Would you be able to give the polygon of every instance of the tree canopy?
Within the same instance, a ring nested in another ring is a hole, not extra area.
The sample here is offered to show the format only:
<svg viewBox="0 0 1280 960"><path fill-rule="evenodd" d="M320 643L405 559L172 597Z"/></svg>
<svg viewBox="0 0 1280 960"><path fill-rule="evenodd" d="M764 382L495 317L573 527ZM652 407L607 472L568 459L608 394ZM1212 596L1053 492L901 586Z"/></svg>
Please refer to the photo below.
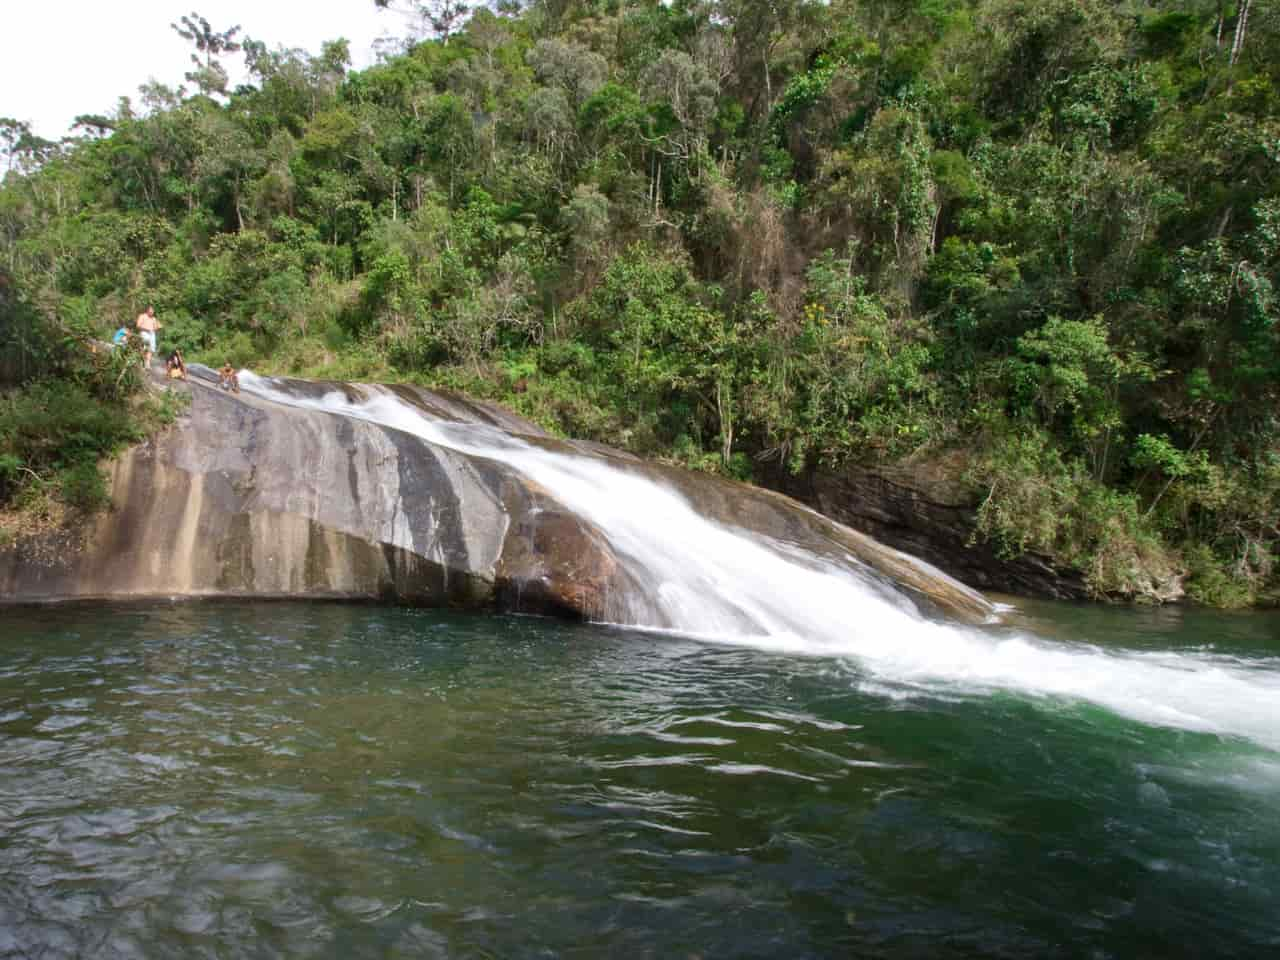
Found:
<svg viewBox="0 0 1280 960"><path fill-rule="evenodd" d="M1280 149L1280 0L1150 0L1142 5L1093 0L539 0L471 11L462 3L416 4L424 34L370 68L354 72L343 41L314 54L266 47L192 15L173 28L194 45L194 93L155 84L61 145L39 141L18 123L1 121L0 263L44 322L108 331L152 301L188 356L298 373L447 382L509 402L555 429L747 478L910 458L946 463L973 492L979 534L1011 552L1033 549L1085 570L1099 592L1135 593L1150 566L1187 571L1192 594L1218 603L1251 602L1276 594L1280 512ZM251 82L229 90L219 57L243 53Z"/></svg>

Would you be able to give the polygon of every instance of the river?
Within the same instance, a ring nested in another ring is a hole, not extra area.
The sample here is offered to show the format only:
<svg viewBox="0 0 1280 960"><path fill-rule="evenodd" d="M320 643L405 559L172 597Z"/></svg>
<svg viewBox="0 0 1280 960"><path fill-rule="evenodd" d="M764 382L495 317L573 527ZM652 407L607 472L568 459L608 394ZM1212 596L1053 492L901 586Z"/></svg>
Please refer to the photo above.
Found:
<svg viewBox="0 0 1280 960"><path fill-rule="evenodd" d="M228 602L11 608L0 611L0 956L242 957L1247 957L1280 954L1280 619L1273 616L1022 603L1006 625L947 633L919 657L910 635L833 650L826 645L709 642L673 633L358 605Z"/></svg>

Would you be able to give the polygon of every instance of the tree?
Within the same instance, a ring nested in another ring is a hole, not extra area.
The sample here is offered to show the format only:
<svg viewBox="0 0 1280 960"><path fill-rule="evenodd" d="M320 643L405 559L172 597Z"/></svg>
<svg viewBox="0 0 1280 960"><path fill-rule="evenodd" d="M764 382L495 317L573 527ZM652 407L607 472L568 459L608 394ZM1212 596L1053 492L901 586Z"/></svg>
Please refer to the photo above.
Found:
<svg viewBox="0 0 1280 960"><path fill-rule="evenodd" d="M754 116L767 115L773 104L773 76L776 70L777 49L799 17L804 0L718 0L719 15L732 26L736 79L744 97L750 104L749 113Z"/></svg>
<svg viewBox="0 0 1280 960"><path fill-rule="evenodd" d="M237 52L242 49L242 44L234 39L241 29L238 24L223 32L214 31L206 19L194 11L180 18L180 23L171 23L171 28L180 36L194 44L198 53L191 54L190 58L197 69L184 75L185 79L195 84L204 95L225 94L229 76L225 69L215 58L225 54Z"/></svg>
<svg viewBox="0 0 1280 960"><path fill-rule="evenodd" d="M33 133L29 124L5 117L0 117L0 155L5 158L5 173L16 171L28 172L33 171L54 154L59 146L55 143L44 139Z"/></svg>
<svg viewBox="0 0 1280 960"><path fill-rule="evenodd" d="M646 70L641 78L643 87L650 100L659 105L659 113L668 115L659 119L660 139L666 142L663 153L686 161L705 146L708 128L715 114L717 89L704 69L683 51L665 50L657 61Z"/></svg>
<svg viewBox="0 0 1280 960"><path fill-rule="evenodd" d="M172 24L192 58L185 88L148 83L132 105L81 116L77 140L50 145L17 119L0 121L0 259L41 317L107 328L150 298L164 309L174 341L276 372L450 381L496 398L561 431L736 474L772 460L798 472L910 456L981 467L947 479L980 486L979 533L1078 566L1114 521L1102 583L1140 564L1126 538L1151 535L1187 557L1191 577L1247 578L1249 597L1280 592L1280 65L1280 0L496 0L374 0L404 18L412 38L368 69L352 70L343 40L312 52L264 45L191 14ZM238 47L250 80L231 91L222 66Z"/></svg>
<svg viewBox="0 0 1280 960"><path fill-rule="evenodd" d="M249 135L230 118L222 114L211 114L201 119L198 127L200 134L200 152L195 161L194 172L204 186L206 194L212 197L228 194L237 229L244 230L246 225L243 204L246 185L265 165L264 158L255 148Z"/></svg>
<svg viewBox="0 0 1280 960"><path fill-rule="evenodd" d="M602 87L608 76L608 64L603 56L577 43L556 39L541 39L527 55L528 62L540 82L551 87L557 87L564 91L572 110L576 113L587 99Z"/></svg>
<svg viewBox="0 0 1280 960"><path fill-rule="evenodd" d="M446 46L450 38L460 29L472 7L460 0L432 0L426 3L415 2L408 5L411 11L429 30L432 35L442 40ZM375 6L379 9L392 9L394 0L375 0Z"/></svg>

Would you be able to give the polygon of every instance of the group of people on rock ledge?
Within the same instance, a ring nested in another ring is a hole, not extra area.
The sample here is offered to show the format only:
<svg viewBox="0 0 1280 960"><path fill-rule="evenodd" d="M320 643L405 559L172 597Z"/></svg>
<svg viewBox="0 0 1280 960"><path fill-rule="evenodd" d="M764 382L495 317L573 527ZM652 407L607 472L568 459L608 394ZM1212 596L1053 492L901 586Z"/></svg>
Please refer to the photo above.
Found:
<svg viewBox="0 0 1280 960"><path fill-rule="evenodd" d="M144 369L150 369L152 360L157 350L157 331L163 326L156 317L154 306L149 306L134 320L135 331L131 331L126 327L119 328L112 339L112 347L124 346L135 333L142 340ZM170 379L187 379L187 369L180 349L175 346L166 360L166 376ZM228 360L219 371L219 388L239 393L239 381L237 372Z"/></svg>

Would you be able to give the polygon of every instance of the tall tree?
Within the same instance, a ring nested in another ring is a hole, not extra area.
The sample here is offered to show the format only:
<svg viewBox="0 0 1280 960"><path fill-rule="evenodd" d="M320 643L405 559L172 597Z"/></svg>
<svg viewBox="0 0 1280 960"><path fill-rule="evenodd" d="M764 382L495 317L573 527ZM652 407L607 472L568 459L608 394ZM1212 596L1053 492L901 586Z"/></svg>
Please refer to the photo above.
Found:
<svg viewBox="0 0 1280 960"><path fill-rule="evenodd" d="M222 55L240 51L243 45L234 38L241 29L239 24L221 32L213 30L208 20L194 11L189 15L181 16L179 23L171 23L171 28L180 36L195 45L197 52L189 56L197 69L184 75L187 80L196 84L202 93L209 95L216 93L225 94L228 81L227 71L215 58Z"/></svg>
<svg viewBox="0 0 1280 960"><path fill-rule="evenodd" d="M25 172L33 171L56 151L58 145L35 134L28 123L5 117L0 117L0 156L4 156L6 173L16 169Z"/></svg>
<svg viewBox="0 0 1280 960"><path fill-rule="evenodd" d="M423 25L428 28L429 33L447 45L450 37L461 29L472 6L459 0L429 0L429 2L414 2L408 5L409 11ZM395 5L392 0L375 0L375 6L379 9L393 9Z"/></svg>

